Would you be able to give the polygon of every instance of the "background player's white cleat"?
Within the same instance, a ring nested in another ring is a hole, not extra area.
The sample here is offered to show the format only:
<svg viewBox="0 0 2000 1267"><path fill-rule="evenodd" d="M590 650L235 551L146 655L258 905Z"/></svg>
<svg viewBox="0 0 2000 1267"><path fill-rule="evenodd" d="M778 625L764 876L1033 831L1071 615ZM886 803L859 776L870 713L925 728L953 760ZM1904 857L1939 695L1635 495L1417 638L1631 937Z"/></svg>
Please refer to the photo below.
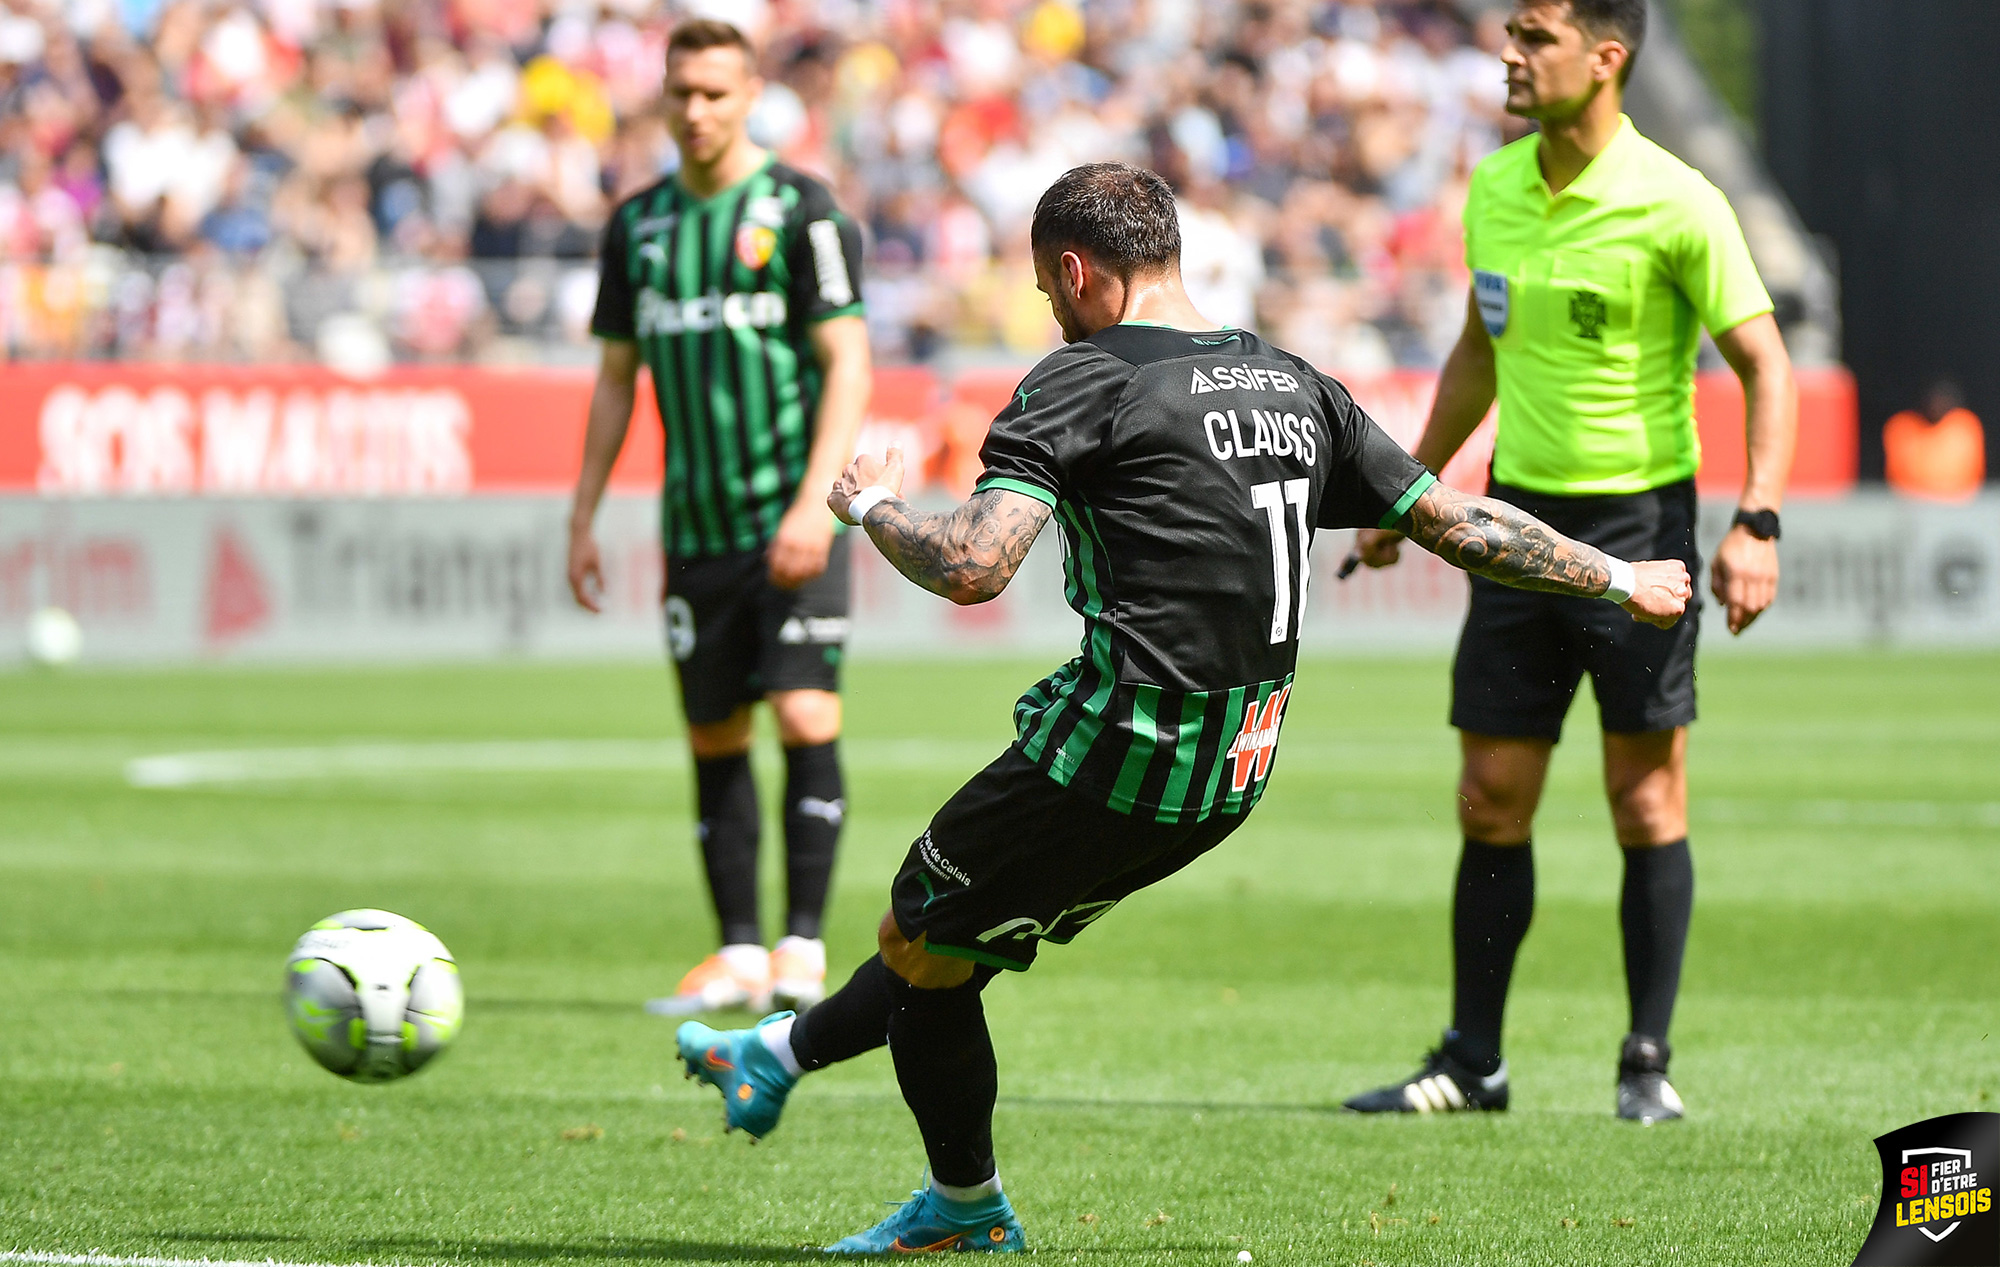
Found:
<svg viewBox="0 0 2000 1267"><path fill-rule="evenodd" d="M769 958L771 1007L802 1012L824 1000L826 993L826 951L822 940L787 935L774 947Z"/></svg>
<svg viewBox="0 0 2000 1267"><path fill-rule="evenodd" d="M759 945L726 945L686 973L673 995L649 1000L644 1006L649 1013L664 1016L688 1016L706 1012L743 1008L768 1009L771 987L771 962L769 953Z"/></svg>

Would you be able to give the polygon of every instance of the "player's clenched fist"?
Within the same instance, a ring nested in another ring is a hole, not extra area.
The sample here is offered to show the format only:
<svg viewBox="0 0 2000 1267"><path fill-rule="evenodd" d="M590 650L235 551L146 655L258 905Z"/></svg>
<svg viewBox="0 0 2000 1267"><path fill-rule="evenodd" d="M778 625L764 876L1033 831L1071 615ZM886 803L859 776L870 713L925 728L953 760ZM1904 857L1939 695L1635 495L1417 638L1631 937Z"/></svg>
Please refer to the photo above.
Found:
<svg viewBox="0 0 2000 1267"><path fill-rule="evenodd" d="M900 447L890 446L884 459L868 454L858 454L836 481L828 497L828 506L842 522L853 525L859 522L850 512L850 502L866 488L878 486L900 496L904 475L904 459Z"/></svg>
<svg viewBox="0 0 2000 1267"><path fill-rule="evenodd" d="M1635 619L1663 628L1670 628L1682 617L1692 596L1692 581L1686 565L1680 560L1639 561L1632 565L1636 584L1630 599L1621 604Z"/></svg>

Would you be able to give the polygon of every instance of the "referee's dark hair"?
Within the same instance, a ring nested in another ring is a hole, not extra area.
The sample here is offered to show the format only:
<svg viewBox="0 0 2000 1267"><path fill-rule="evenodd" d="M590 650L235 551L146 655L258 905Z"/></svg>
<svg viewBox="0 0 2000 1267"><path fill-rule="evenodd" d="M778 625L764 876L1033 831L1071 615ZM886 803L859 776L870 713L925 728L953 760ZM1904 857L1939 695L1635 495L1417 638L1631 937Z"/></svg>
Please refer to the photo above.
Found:
<svg viewBox="0 0 2000 1267"><path fill-rule="evenodd" d="M665 53L669 59L677 53L694 53L720 47L733 47L739 49L754 73L757 58L751 42L738 26L719 19L703 18L684 21L673 27Z"/></svg>
<svg viewBox="0 0 2000 1267"><path fill-rule="evenodd" d="M1589 34L1599 39L1612 39L1626 48L1628 55L1620 74L1620 85L1628 82L1645 38L1647 23L1647 0L1568 0L1571 20Z"/></svg>
<svg viewBox="0 0 2000 1267"><path fill-rule="evenodd" d="M1064 251L1076 251L1121 277L1173 266L1181 254L1181 239L1176 205L1171 187L1155 172L1122 163L1106 162L1077 166L1061 176L1045 191L1037 205L1031 229L1031 246L1036 259L1050 261Z"/></svg>

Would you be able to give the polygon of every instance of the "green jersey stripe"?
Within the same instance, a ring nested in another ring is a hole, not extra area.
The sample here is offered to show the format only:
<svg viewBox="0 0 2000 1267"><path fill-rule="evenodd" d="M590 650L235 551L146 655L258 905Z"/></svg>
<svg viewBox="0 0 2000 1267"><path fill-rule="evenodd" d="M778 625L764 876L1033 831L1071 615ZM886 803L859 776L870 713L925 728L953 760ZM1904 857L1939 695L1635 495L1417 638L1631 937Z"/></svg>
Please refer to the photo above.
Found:
<svg viewBox="0 0 2000 1267"><path fill-rule="evenodd" d="M671 341L678 352L678 381L690 443L691 488L698 509L701 553L718 554L729 552L720 510L725 492L718 477L712 418L702 391L703 371L701 350L698 339L684 337ZM672 252L676 274L675 294L701 295L703 228L701 212L690 206L675 225Z"/></svg>
<svg viewBox="0 0 2000 1267"><path fill-rule="evenodd" d="M981 481L975 486L974 493L995 489L1016 492L1034 499L1053 509L1059 501L1055 495L1040 487L1029 482L1003 477L993 477Z"/></svg>
<svg viewBox="0 0 2000 1267"><path fill-rule="evenodd" d="M1384 530L1390 530L1428 489L1437 482L1436 476L1426 471L1410 486L1381 520L1378 527Z"/></svg>
<svg viewBox="0 0 2000 1267"><path fill-rule="evenodd" d="M1129 812L1137 802L1140 786L1144 779L1158 743L1157 715L1161 693L1158 687L1143 684L1133 687L1130 726L1132 737L1111 793L1110 807L1121 812Z"/></svg>
<svg viewBox="0 0 2000 1267"><path fill-rule="evenodd" d="M1224 767L1228 764L1227 751L1242 722L1244 702L1250 688L1236 687L1228 692L1222 713L1219 740L1198 809L1205 814L1215 807Z"/></svg>
<svg viewBox="0 0 2000 1267"><path fill-rule="evenodd" d="M1209 708L1210 694L1192 691L1182 697L1179 724L1176 730L1172 758L1172 765L1156 816L1160 822L1172 822L1181 818L1199 758L1202 735Z"/></svg>
<svg viewBox="0 0 2000 1267"><path fill-rule="evenodd" d="M737 552L754 549L759 538L753 522L747 522L743 502L747 470L744 439L738 416L741 394L737 384L721 381L718 390L705 394L710 413L709 433L715 442L715 471L718 482L717 506L722 516L727 550ZM740 190L733 196L724 196L703 209L701 220L703 243L701 277L695 295L720 294L732 228L743 201ZM688 342L698 345L704 363L721 379L733 360L723 354L726 334L719 320L713 329Z"/></svg>

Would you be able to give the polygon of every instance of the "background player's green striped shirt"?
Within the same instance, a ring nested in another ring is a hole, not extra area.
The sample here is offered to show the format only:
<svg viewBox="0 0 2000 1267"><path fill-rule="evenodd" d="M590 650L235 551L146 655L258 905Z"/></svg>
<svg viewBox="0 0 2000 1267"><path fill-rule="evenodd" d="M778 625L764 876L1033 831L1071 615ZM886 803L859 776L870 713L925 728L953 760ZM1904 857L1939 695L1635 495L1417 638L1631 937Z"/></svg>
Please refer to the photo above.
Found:
<svg viewBox="0 0 2000 1267"><path fill-rule="evenodd" d="M672 176L627 199L614 212L604 232L593 334L610 339L636 340L652 378L665 433L666 468L662 509L663 541L670 557L701 557L756 551L773 537L803 478L813 439L822 375L809 335L814 322L862 313L859 227L838 211L825 185L769 157L749 177L707 198L695 198Z"/></svg>

